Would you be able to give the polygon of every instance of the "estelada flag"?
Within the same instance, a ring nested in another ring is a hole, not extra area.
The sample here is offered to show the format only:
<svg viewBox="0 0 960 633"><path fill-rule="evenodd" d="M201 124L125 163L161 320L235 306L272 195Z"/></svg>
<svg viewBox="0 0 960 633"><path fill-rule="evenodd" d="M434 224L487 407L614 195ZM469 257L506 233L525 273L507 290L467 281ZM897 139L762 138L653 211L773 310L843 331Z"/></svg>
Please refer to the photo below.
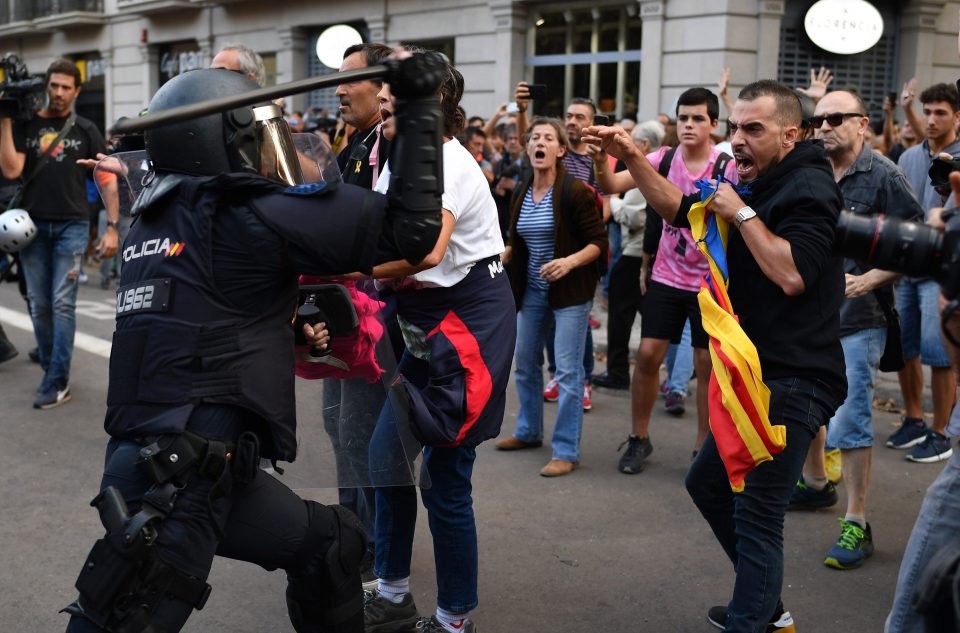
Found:
<svg viewBox="0 0 960 633"><path fill-rule="evenodd" d="M730 223L706 208L715 194L715 185L705 179L696 183L701 193L701 201L693 205L688 214L693 236L709 263L709 273L702 278L698 299L704 329L711 339L709 348L713 366L708 393L710 427L726 470L731 487L736 492L742 491L746 474L759 464L770 460L786 446L786 429L784 425L772 426L768 420L770 392L764 383L757 349L740 325L727 292L729 281L726 253Z"/></svg>

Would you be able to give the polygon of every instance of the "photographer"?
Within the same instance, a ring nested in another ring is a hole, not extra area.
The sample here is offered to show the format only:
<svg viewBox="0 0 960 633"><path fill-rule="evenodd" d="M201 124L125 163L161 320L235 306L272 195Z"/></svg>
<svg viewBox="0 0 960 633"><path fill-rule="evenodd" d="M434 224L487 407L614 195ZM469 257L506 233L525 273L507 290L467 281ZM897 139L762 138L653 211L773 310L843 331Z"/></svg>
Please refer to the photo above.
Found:
<svg viewBox="0 0 960 633"><path fill-rule="evenodd" d="M22 271L26 279L28 296L40 363L45 375L37 390L33 408L48 410L70 400L69 378L75 330L75 312L79 270L88 240L89 220L85 180L88 171L76 161L94 158L106 149L106 141L92 122L72 112L74 102L80 91L81 75L75 63L60 58L51 64L46 73L48 105L26 120L18 120L15 126L9 117L0 118L0 166L5 178L23 180L17 205L27 210L37 227L37 238L20 252ZM100 257L111 257L117 252L119 211L115 203L107 207L108 228L96 247Z"/></svg>
<svg viewBox="0 0 960 633"><path fill-rule="evenodd" d="M960 452L954 452L946 467L928 489L906 547L901 564L892 608L885 625L884 633L912 633L956 631L959 623L954 616L957 597L953 595L953 602L937 605L947 614L945 619L936 619L935 615L928 613L926 618L914 608L918 601L935 601L935 588L921 583L926 569L931 565L955 562L945 559L956 555L955 545L960 528L960 501L956 492L960 482ZM955 340L960 339L960 312L954 310L942 324ZM949 175L953 195L953 207L960 206L960 172ZM960 348L947 342L946 346L954 372L960 371ZM960 409L955 406L950 421L953 432L960 423ZM942 309L947 301L941 293L938 306ZM950 385L951 394L956 396L957 386L956 381ZM938 222L938 215L934 214L934 222ZM947 574L946 579L956 581Z"/></svg>

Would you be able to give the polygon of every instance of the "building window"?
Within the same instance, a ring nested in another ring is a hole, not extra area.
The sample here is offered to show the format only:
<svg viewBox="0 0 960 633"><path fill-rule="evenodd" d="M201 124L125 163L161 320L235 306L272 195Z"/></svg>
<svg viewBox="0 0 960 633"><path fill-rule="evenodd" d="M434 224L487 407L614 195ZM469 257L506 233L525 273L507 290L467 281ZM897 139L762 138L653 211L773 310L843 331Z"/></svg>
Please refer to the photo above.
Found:
<svg viewBox="0 0 960 633"><path fill-rule="evenodd" d="M528 54L525 61L528 71L527 81L547 85L547 96L543 103L534 104L533 109L540 115L561 116L572 97L590 97L596 102L599 111L619 117L636 117L639 92L642 29L636 3L613 5L572 5L564 11L552 4L531 12L531 23L528 34Z"/></svg>
<svg viewBox="0 0 960 633"><path fill-rule="evenodd" d="M159 83L160 87L174 77L186 71L205 67L200 52L199 46L195 40L158 45Z"/></svg>
<svg viewBox="0 0 960 633"><path fill-rule="evenodd" d="M872 124L882 123L884 116L882 108L884 97L888 92L896 90L895 82L897 62L896 35L899 31L899 17L892 2L881 2L873 2L884 19L884 32L877 44L868 50L855 55L837 55L821 49L812 42L804 30L804 17L813 2L787 2L781 24L778 69L778 80L791 87L805 87L809 84L811 68L827 67L835 75L829 89L851 89L856 91L865 102Z"/></svg>
<svg viewBox="0 0 960 633"><path fill-rule="evenodd" d="M336 72L339 68L328 68L320 61L316 53L316 46L318 38L330 25L323 25L311 31L309 36L307 52L308 59L307 64L307 71L308 77L318 77ZM339 109L339 100L335 94L336 88L332 87L308 92L306 105L308 109L312 107L325 109L332 113L337 113ZM364 42L370 42L369 31L365 22L349 22L348 25L356 29L363 37Z"/></svg>

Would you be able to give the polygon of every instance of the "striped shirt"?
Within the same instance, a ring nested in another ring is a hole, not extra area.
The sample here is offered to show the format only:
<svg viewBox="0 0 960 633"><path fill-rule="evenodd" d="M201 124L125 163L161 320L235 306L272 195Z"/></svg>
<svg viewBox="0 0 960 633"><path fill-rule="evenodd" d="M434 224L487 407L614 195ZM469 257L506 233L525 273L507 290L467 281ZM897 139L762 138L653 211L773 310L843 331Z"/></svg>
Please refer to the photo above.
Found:
<svg viewBox="0 0 960 633"><path fill-rule="evenodd" d="M571 175L594 188L601 195L605 194L600 188L593 173L594 167L593 159L587 154L578 154L568 149L562 160L563 164L565 168Z"/></svg>
<svg viewBox="0 0 960 633"><path fill-rule="evenodd" d="M544 291L548 290L548 282L540 276L540 270L543 265L554 259L554 239L555 235L552 198L553 194L552 187L538 203L533 202L533 187L530 186L524 197L517 223L517 233L526 243L529 253L527 268L528 285Z"/></svg>

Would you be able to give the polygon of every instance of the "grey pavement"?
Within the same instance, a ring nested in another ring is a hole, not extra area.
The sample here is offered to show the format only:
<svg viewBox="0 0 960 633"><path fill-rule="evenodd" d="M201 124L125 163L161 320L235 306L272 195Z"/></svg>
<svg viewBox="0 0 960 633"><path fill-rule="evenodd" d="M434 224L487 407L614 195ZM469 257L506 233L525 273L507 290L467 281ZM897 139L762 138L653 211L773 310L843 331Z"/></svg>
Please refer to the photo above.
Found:
<svg viewBox="0 0 960 633"><path fill-rule="evenodd" d="M728 601L733 581L732 568L682 487L696 428L693 410L677 420L657 409L651 428L655 450L644 473L628 477L617 472L618 446L628 432L629 400L623 394L598 391L583 424L582 467L569 477L542 479L537 472L549 458L549 448L502 454L489 442L479 447L474 479L474 498L480 545L480 606L473 615L479 629L488 633L517 631L587 633L613 629L641 633L704 633L714 630L704 619L708 607ZM0 489L0 552L0 632L62 631L67 617L56 612L74 598L73 581L92 542L103 534L95 510L87 505L98 489L105 440L102 428L108 362L103 352L112 332L110 292L84 285L78 327L84 342L75 353L72 376L73 401L57 409L39 412L30 407L41 372L25 358L33 340L21 301L12 284L0 286L0 320L22 355L0 366L3 440L0 449L4 485ZM914 465L903 460L904 453L880 447L875 452L870 511L877 551L862 569L842 573L822 566L822 557L838 536L845 494L842 484L840 505L827 511L787 515L783 600L794 615L800 632L880 631L893 594L900 558L925 490L944 465ZM282 572L270 573L248 564L217 558L210 581L215 589L206 608L191 619L184 631L253 633L293 631L285 613ZM420 512L414 554L412 586L420 612L430 613L436 604L432 552L425 512ZM319 384L300 381L298 385L301 425L319 424ZM896 415L877 411L874 428L880 443L897 425ZM515 391L511 385L503 434L512 432L517 410ZM320 500L334 501L333 491L319 493ZM547 404L548 432L554 405Z"/></svg>

